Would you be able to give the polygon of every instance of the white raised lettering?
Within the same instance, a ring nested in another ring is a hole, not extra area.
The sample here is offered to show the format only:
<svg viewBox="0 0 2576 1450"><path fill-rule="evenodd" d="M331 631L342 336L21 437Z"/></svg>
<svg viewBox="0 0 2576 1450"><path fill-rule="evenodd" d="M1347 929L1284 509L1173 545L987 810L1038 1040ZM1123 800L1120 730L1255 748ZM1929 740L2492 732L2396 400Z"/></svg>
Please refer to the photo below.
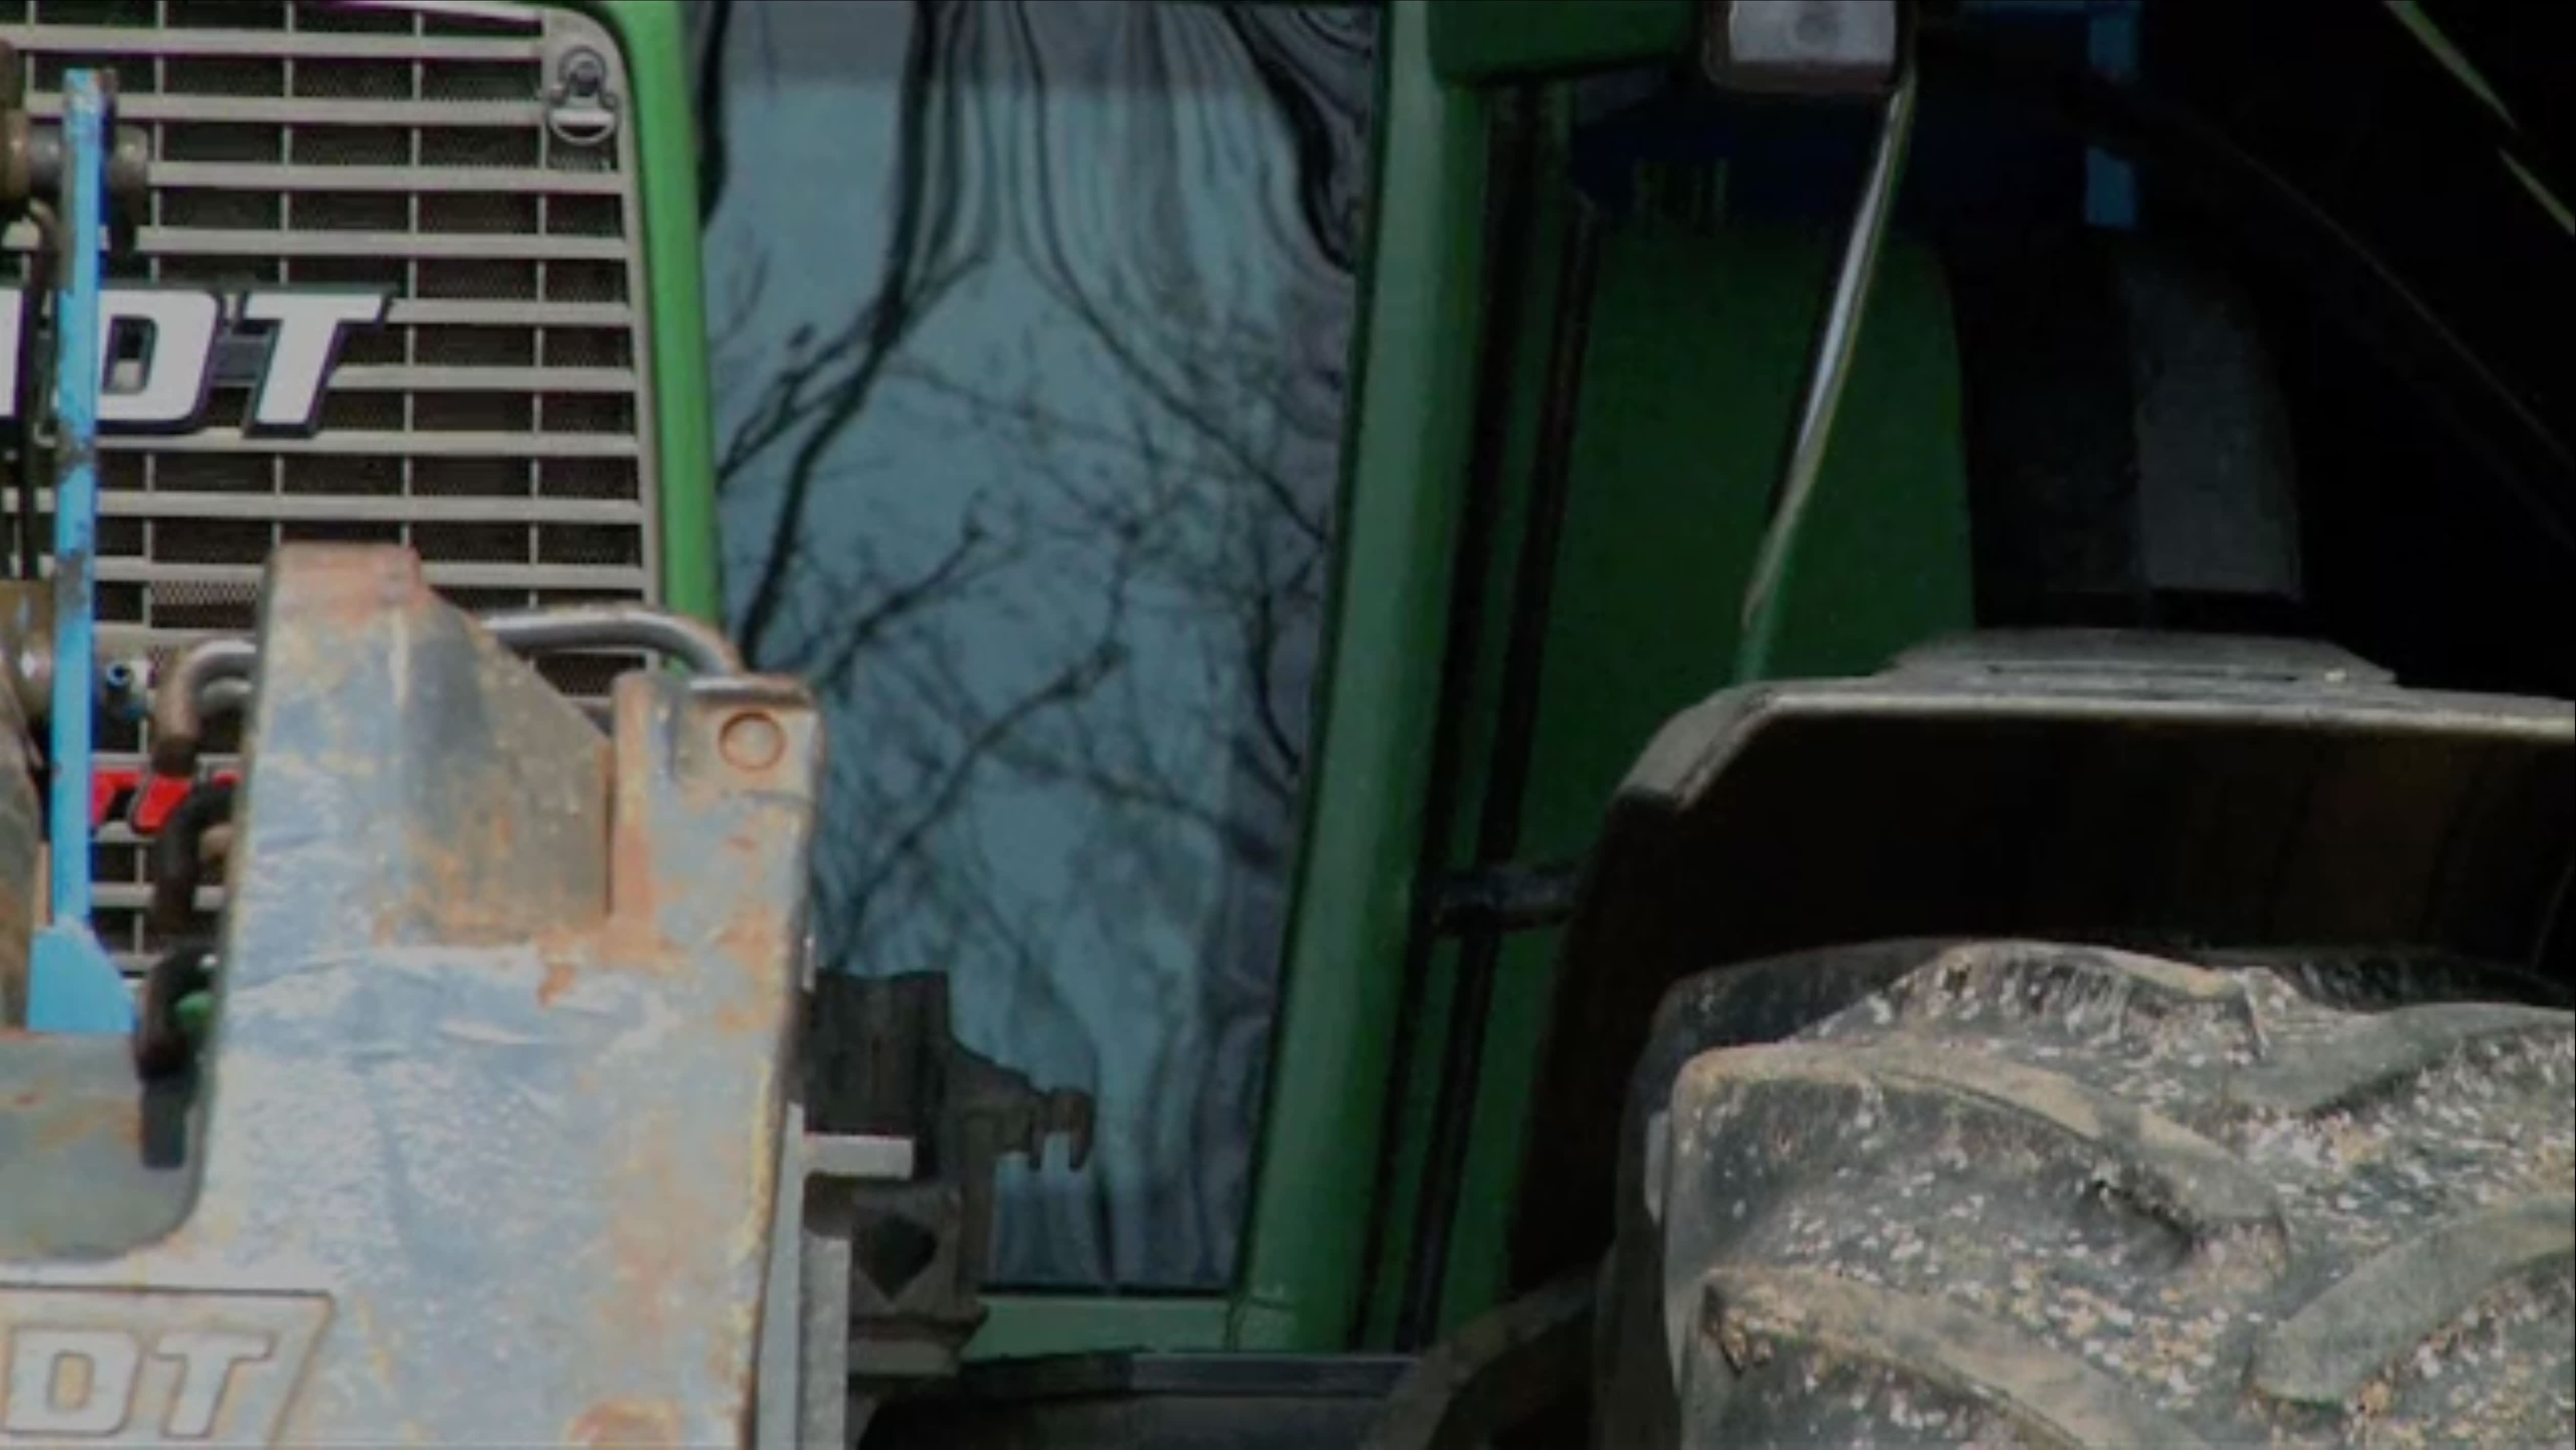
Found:
<svg viewBox="0 0 2576 1450"><path fill-rule="evenodd" d="M203 411L215 339L223 312L218 296L209 292L157 289L113 289L101 295L101 349L112 358L118 325L138 325L150 329L139 380L129 388L101 392L98 415L101 426L157 431L193 424Z"/></svg>
<svg viewBox="0 0 2576 1450"><path fill-rule="evenodd" d="M331 1310L327 1296L293 1292L226 1293L180 1289L59 1289L10 1283L0 1276L0 1450L82 1444L268 1444L288 1413Z"/></svg>
<svg viewBox="0 0 2576 1450"><path fill-rule="evenodd" d="M99 1436L116 1433L126 1425L141 1358L132 1335L112 1330L25 1328L12 1331L5 1417L0 1417L0 1428L15 1434Z"/></svg>
<svg viewBox="0 0 2576 1450"><path fill-rule="evenodd" d="M98 403L101 428L121 432L187 432L203 424L218 337L224 329L224 297L198 289L106 288L101 293L102 389ZM254 291L240 296L238 318L270 328L269 348L248 418L215 420L266 432L311 433L318 424L322 396L348 328L383 323L390 310L391 293L341 290ZM0 423L16 420L20 348L41 300L14 286L0 288ZM140 358L116 367L119 324L148 333Z"/></svg>
<svg viewBox="0 0 2576 1450"><path fill-rule="evenodd" d="M244 320L273 323L275 330L262 380L254 396L249 425L254 429L276 432L311 432L318 424L322 391L347 327L382 323L390 309L390 293L345 291L250 292L243 301Z"/></svg>
<svg viewBox="0 0 2576 1450"><path fill-rule="evenodd" d="M269 1359L275 1346L269 1335L205 1330L181 1330L162 1335L153 1348L156 1357L182 1361L180 1381L163 1425L163 1432L172 1439L202 1440L212 1434L235 1368Z"/></svg>

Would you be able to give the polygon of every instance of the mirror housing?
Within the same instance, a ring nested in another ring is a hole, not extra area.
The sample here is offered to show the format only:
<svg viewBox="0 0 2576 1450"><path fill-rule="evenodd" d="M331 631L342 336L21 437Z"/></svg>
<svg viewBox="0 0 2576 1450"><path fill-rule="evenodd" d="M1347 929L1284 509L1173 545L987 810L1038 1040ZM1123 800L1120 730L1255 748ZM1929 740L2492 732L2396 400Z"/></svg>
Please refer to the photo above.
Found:
<svg viewBox="0 0 2576 1450"><path fill-rule="evenodd" d="M1895 88L1901 68L1907 18L1897 0L1711 0L1706 9L1701 56L1704 74L1720 89L1747 93L1806 96L1881 96Z"/></svg>

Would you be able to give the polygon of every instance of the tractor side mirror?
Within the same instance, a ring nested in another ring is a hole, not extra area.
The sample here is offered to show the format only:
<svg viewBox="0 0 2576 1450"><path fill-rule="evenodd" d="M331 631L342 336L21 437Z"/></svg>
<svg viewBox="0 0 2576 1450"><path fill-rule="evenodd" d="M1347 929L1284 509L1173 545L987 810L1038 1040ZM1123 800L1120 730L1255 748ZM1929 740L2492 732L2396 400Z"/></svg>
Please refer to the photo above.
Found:
<svg viewBox="0 0 2576 1450"><path fill-rule="evenodd" d="M1895 88L1899 77L1905 19L1897 0L1711 0L1702 34L1701 62L1709 79L1721 89L1765 94L1881 96Z"/></svg>

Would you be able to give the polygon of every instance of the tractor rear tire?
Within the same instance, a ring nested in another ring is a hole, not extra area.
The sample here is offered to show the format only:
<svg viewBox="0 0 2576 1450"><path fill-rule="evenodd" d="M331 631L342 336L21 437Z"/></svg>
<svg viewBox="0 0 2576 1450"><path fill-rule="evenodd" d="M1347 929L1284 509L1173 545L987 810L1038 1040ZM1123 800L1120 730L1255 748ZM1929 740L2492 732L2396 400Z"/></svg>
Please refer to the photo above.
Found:
<svg viewBox="0 0 2576 1450"><path fill-rule="evenodd" d="M2315 987L2335 974L2276 965L2221 970L2107 949L2026 943L1924 944L1918 966L1783 1041L1701 1052L1633 1098L1616 1247L1601 1317L1598 1445L1978 1443L2179 1447L2204 1443L2569 1445L2576 1436L2576 1017L2554 1008L2451 1001L2366 1010Z"/></svg>

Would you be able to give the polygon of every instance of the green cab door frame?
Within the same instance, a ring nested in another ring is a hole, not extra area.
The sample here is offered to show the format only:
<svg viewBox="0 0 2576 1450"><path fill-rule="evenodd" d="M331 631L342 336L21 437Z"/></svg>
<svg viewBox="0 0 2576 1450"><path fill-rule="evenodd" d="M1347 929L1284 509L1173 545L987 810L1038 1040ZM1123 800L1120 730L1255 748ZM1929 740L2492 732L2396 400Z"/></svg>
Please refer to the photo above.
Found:
<svg viewBox="0 0 2576 1450"><path fill-rule="evenodd" d="M1457 953L1433 939L1417 898L1432 872L1473 865L1474 810L1432 818L1431 802L1472 800L1488 761L1516 582L1504 577L1528 518L1547 368L1519 366L1501 418L1479 418L1481 353L1499 342L1484 302L1507 288L1541 299L1519 328L1532 341L1555 330L1557 250L1539 246L1506 278L1485 250L1503 85L1691 56L1704 7L1692 0L1487 4L1466 0L1389 0L1383 26L1374 237L1365 270L1328 675L1245 1274L1223 1315L1221 1341L1160 1339L1160 1346L1322 1351L1389 1342L1393 1290L1413 1252L1405 1226L1430 1131L1429 1098ZM1831 237L1739 237L1635 218L1603 227L1555 565L1530 766L1515 805L1522 859L1558 860L1583 850L1618 779L1662 719L1731 679L1735 620L1829 271ZM1971 611L1959 383L1945 296L1928 255L1893 249L1784 615L1779 674L1861 673L1913 643L1966 625ZM1487 1017L1461 1208L1446 1237L1441 1323L1449 1326L1504 1297L1503 1262L1553 966L1552 932L1510 942ZM1102 1346L1108 1307L1067 1300L1050 1315L1064 1333L1026 1340L996 1333L978 1352ZM1579 206L1564 170L1563 105L1541 105L1558 128L1538 213L1562 219ZM1507 425L1512 436L1478 480L1476 433ZM1480 488L1499 523L1472 541L1464 528ZM1484 606L1467 619L1456 609L1467 574L1485 576ZM1399 1021L1407 973L1425 973L1413 1017Z"/></svg>

